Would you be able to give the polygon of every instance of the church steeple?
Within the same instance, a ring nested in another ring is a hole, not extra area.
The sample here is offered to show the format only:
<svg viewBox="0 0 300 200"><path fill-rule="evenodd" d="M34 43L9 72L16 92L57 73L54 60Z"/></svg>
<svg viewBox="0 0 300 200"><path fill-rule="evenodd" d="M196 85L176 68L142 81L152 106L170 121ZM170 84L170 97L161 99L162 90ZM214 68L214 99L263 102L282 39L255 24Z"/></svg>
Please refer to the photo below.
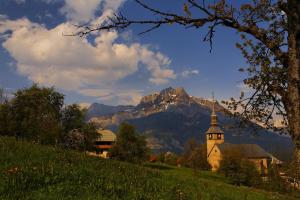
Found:
<svg viewBox="0 0 300 200"><path fill-rule="evenodd" d="M213 148L216 144L220 144L224 142L224 133L221 129L218 124L217 115L215 110L215 106L216 102L213 93L213 99L212 103L213 103L212 107L211 120L210 126L206 133L207 152L207 156L209 159L209 156Z"/></svg>

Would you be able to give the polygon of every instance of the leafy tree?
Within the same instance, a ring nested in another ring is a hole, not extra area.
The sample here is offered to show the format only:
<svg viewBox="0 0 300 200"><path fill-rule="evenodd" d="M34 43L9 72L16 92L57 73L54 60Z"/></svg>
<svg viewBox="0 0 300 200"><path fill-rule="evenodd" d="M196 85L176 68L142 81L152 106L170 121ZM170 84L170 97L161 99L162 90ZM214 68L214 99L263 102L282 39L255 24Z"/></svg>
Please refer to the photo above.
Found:
<svg viewBox="0 0 300 200"><path fill-rule="evenodd" d="M119 129L115 144L111 150L111 157L122 161L126 161L136 163L142 162L147 160L149 154L149 150L147 146L146 145L146 141L144 137L137 134L135 127L131 125L126 123L122 123L119 128Z"/></svg>
<svg viewBox="0 0 300 200"><path fill-rule="evenodd" d="M65 147L70 148L84 150L90 150L94 148L94 141L100 136L97 132L96 126L92 123L86 123L85 120L85 114L86 114L84 110L80 109L79 105L75 104L71 104L73 105L66 106L62 111L62 122L64 129L64 135L63 142Z"/></svg>
<svg viewBox="0 0 300 200"><path fill-rule="evenodd" d="M78 150L80 150L84 149L84 142L85 142L84 138L84 134L77 129L72 129L74 130L70 130L67 134L66 133L63 139L63 146L66 148Z"/></svg>
<svg viewBox="0 0 300 200"><path fill-rule="evenodd" d="M157 157L157 161L163 163L165 162L165 154L166 153L162 152L158 154Z"/></svg>
<svg viewBox="0 0 300 200"><path fill-rule="evenodd" d="M210 166L207 160L206 145L202 144L198 144L195 139L190 139L186 144L184 154L182 155L181 162L182 164L195 170L206 170L210 169Z"/></svg>
<svg viewBox="0 0 300 200"><path fill-rule="evenodd" d="M10 102L6 101L2 103L4 104L0 104L0 135L13 136L12 127L13 129L14 123L12 113L12 108Z"/></svg>
<svg viewBox="0 0 300 200"><path fill-rule="evenodd" d="M84 135L84 150L93 150L94 148L94 144L95 140L99 137L101 137L97 131L96 125L93 123L86 123L81 129Z"/></svg>
<svg viewBox="0 0 300 200"><path fill-rule="evenodd" d="M11 106L13 119L14 123L11 131L15 134L16 137L21 137L43 143L48 144L52 144L56 143L59 138L62 131L62 127L60 121L60 112L63 105L64 97L63 95L57 92L52 88L40 87L34 84L32 87L25 89L16 91L14 98L11 101Z"/></svg>
<svg viewBox="0 0 300 200"><path fill-rule="evenodd" d="M223 174L231 180L234 184L241 185L252 186L256 186L260 185L261 181L260 175L259 174L255 166L252 162L245 159L241 152L232 150L233 151L228 151L224 154L223 158L220 163L219 173Z"/></svg>
<svg viewBox="0 0 300 200"><path fill-rule="evenodd" d="M164 154L164 163L166 163L166 164L175 166L179 163L177 163L178 159L178 157L175 153L169 152L168 152Z"/></svg>
<svg viewBox="0 0 300 200"><path fill-rule="evenodd" d="M235 30L241 35L242 42L236 45L238 46L250 67L242 70L247 72L249 77L243 82L255 91L251 96L246 96L242 93L240 99L227 102L229 107L234 110L237 114L242 114L246 121L250 119L262 122L268 127L273 128L272 118L276 114L280 115L285 121L289 132L295 144L296 158L297 162L300 163L300 52L300 0L253 0L246 3L242 3L239 7L231 4L224 0L215 1L214 3L208 3L204 0L185 0L183 7L183 12L170 12L155 8L141 0L135 0L135 2L148 12L154 14L154 18L140 19L130 19L122 15L117 13L97 26L81 26L75 35L83 36L95 31L118 29L117 30L128 28L131 25L139 24L140 25L149 26L142 34L154 30L163 26L175 24L188 28L207 28L208 31L203 40L208 41L212 47L213 38L217 27L221 26ZM236 112L240 106L244 110L242 113Z"/></svg>
<svg viewBox="0 0 300 200"><path fill-rule="evenodd" d="M282 178L280 175L280 170L279 170L277 165L271 165L269 169L268 170L268 180L263 184L263 188L267 190L277 191L284 192L288 192L288 184Z"/></svg>
<svg viewBox="0 0 300 200"><path fill-rule="evenodd" d="M64 129L64 130L66 133L74 129L79 129L83 127L85 123L85 113L80 109L79 105L75 104L73 104L65 107L62 111L62 122Z"/></svg>

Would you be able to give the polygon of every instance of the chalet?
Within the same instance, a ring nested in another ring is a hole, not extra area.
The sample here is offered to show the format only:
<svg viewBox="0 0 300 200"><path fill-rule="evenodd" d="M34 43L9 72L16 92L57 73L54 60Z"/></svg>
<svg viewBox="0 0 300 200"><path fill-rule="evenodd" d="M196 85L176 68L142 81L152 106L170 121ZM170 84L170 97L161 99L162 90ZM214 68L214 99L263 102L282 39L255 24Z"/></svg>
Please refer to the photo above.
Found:
<svg viewBox="0 0 300 200"><path fill-rule="evenodd" d="M206 133L207 157L208 162L211 166L212 171L217 171L220 166L220 162L224 157L227 152L233 152L233 151L237 152L244 158L254 163L258 170L262 174L266 174L272 160L272 156L259 146L256 144L235 144L225 143L224 133L222 129L218 126L217 115L216 116L214 105L213 106L211 117L211 123L210 127Z"/></svg>
<svg viewBox="0 0 300 200"><path fill-rule="evenodd" d="M101 129L100 128L97 132L99 133L99 137L95 142L95 146L97 150L96 149L96 154L100 156L100 157L107 158L109 157L109 149L111 149L116 140L116 134L109 130Z"/></svg>

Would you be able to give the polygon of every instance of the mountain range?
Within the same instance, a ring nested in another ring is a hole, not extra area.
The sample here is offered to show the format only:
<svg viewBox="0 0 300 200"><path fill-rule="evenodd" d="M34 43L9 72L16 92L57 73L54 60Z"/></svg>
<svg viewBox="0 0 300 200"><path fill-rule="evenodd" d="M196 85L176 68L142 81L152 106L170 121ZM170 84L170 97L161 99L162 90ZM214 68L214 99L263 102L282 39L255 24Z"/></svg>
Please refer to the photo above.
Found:
<svg viewBox="0 0 300 200"><path fill-rule="evenodd" d="M111 106L95 103L90 106L87 113L87 120L94 122L103 128L107 128L116 131L120 123L125 121L135 126L140 134L146 135L148 144L154 152L169 151L180 153L184 150L184 145L189 139L193 138L202 143L205 143L205 133L210 125L210 118L213 102L203 98L191 96L182 88L174 88L170 87L162 90L158 93L154 93L143 97L138 105L134 106L129 105ZM231 117L230 112L217 102L215 107L219 123L225 134L225 141L231 143L245 143L258 144L266 150L271 153L282 159L286 159L292 152L292 142L290 138L264 129L256 125L257 129L254 133L250 128L242 128L236 127L240 119Z"/></svg>

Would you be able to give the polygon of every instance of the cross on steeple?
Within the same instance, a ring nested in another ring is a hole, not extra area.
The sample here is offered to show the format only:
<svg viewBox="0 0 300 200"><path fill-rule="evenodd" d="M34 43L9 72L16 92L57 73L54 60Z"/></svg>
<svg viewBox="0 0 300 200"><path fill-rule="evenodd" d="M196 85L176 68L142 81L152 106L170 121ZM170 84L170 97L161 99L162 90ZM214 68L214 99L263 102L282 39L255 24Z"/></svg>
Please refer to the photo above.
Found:
<svg viewBox="0 0 300 200"><path fill-rule="evenodd" d="M213 105L212 106L211 121L211 125L213 126L217 126L218 122L217 124L217 116L215 112L215 106L216 100L215 102L214 92L212 92L212 101Z"/></svg>
<svg viewBox="0 0 300 200"><path fill-rule="evenodd" d="M213 104L212 109L212 115L216 115L215 110L215 102L216 104L215 95L213 91L212 90L212 95L213 101L212 99Z"/></svg>

